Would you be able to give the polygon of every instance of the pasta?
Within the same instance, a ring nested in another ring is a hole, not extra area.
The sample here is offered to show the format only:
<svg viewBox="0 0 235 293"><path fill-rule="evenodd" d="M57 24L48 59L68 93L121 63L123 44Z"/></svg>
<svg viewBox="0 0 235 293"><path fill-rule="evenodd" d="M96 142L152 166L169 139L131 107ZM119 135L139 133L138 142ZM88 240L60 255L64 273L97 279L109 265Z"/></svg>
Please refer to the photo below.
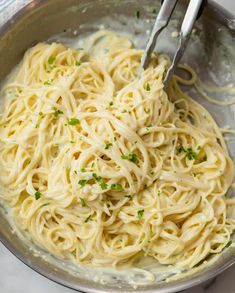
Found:
<svg viewBox="0 0 235 293"><path fill-rule="evenodd" d="M137 79L142 51L133 48L129 39L107 31L99 31L84 41L84 49L75 50L58 43L40 43L27 51L21 63L6 82L1 93L3 100L0 121L0 196L9 207L15 224L39 246L60 258L69 259L76 263L112 267L132 266L141 256L150 256L161 264L175 264L184 268L192 268L211 254L220 253L228 244L235 226L235 222L229 212L225 196L234 178L234 168L220 129L207 111L181 90L181 85L194 85L197 78L193 70L185 65L180 66L190 74L190 80L174 75L166 92L163 86L164 73L170 61L166 55L153 55L149 68Z"/></svg>

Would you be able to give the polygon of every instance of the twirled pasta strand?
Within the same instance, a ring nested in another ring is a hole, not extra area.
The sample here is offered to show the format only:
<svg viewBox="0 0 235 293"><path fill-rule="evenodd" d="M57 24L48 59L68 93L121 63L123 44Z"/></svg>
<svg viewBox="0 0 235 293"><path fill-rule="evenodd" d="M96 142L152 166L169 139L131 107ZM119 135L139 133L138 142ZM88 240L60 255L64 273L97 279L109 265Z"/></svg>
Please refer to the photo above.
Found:
<svg viewBox="0 0 235 293"><path fill-rule="evenodd" d="M183 66L193 77L188 81L174 75L166 94L163 85L163 77L169 61L165 55L153 56L151 66L137 80L137 73L142 52L133 48L130 41L111 32L100 31L85 41L84 50L75 50L56 43L50 44L40 43L26 52L23 60L2 89L3 104L0 121L0 195L11 208L15 224L27 232L35 243L59 257L69 258L78 263L111 266L130 265L143 254L153 257L162 264L177 264L183 267L193 267L212 253L220 253L228 242L235 226L235 221L227 216L225 196L234 176L234 169L220 130L208 112L181 90L180 84L193 85L196 81L195 72L189 67Z"/></svg>

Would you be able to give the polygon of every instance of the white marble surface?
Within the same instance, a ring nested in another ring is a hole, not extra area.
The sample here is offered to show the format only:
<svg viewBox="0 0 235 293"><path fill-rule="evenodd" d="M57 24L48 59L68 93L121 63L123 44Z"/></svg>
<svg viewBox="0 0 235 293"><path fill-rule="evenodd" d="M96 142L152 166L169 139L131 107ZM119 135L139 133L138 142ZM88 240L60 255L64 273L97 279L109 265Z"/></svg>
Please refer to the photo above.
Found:
<svg viewBox="0 0 235 293"><path fill-rule="evenodd" d="M0 243L0 293L72 293L76 291L74 291L63 287L47 279L36 273L22 263L14 256ZM190 289L184 291L184 293L234 293L235 291L235 265L226 271L216 278L210 281ZM217 0L217 2L226 7L235 14L235 0ZM7 0L0 0L0 5L5 2ZM23 2L26 0L14 0ZM13 0L9 0L10 2Z"/></svg>

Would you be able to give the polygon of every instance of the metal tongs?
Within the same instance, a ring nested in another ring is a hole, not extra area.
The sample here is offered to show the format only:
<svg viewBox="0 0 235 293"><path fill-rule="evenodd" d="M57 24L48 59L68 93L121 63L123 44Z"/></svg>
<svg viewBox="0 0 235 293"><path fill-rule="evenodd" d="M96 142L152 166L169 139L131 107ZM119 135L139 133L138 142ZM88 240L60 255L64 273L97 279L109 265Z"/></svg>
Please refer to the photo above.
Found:
<svg viewBox="0 0 235 293"><path fill-rule="evenodd" d="M186 13L181 26L180 32L180 36L179 45L174 55L173 60L171 65L168 69L165 76L164 81L164 86L166 87L169 81L173 74L178 63L181 58L186 47L194 25L195 21L199 17L205 2L204 0L190 0ZM157 38L161 32L168 24L174 9L178 1L179 0L164 0L156 19L154 26L149 39L141 60L140 73L148 67L150 60L151 55L154 49L156 44Z"/></svg>

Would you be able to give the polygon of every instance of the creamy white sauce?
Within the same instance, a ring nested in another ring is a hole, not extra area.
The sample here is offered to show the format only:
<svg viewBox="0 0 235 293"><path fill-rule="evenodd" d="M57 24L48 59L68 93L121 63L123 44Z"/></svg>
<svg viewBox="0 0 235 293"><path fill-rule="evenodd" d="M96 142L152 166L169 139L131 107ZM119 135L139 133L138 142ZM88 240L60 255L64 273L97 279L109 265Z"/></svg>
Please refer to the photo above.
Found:
<svg viewBox="0 0 235 293"><path fill-rule="evenodd" d="M108 268L91 268L87 266L75 265L71 264L69 261L59 260L38 248L33 244L31 242L28 235L23 235L12 222L12 218L10 214L10 210L7 210L6 215L7 219L12 226L13 233L16 233L23 241L27 241L31 247L31 249L35 255L44 259L44 260L54 264L58 268L62 267L71 274L82 276L89 280L93 280L102 284L109 284L116 285L124 283L128 283L134 288L151 283L160 282L166 280L170 281L170 277L179 278L184 277L183 270L174 266L164 266L156 263L156 261L151 258L145 258L134 267L119 271ZM144 30L149 31L153 22L148 19L145 21L136 21L136 19L128 19L120 17L118 20L113 20L110 26L110 18L108 17L101 20L101 23L93 24L81 25L78 30L74 30L73 34L81 39L81 36L79 30L93 30L108 28L106 29L115 28L115 31L119 32L125 35L132 36L134 35L133 42L135 47L143 48L146 43L147 38L147 34L143 35ZM70 47L79 48L84 46L83 40L78 41L76 38L68 38L62 34L50 38L49 41L58 41L63 43ZM171 23L173 28L172 37L177 38L178 34L175 33L174 29L176 29L178 25L177 21ZM125 32L123 23L128 21L128 28L134 27ZM167 41L163 47L169 45L172 39ZM211 71L212 79L217 81L215 77ZM82 12L86 13L86 7ZM209 263L205 262L204 265L209 265ZM139 30L141 33L136 34ZM86 32L83 36L87 36ZM145 23L143 27L143 22Z"/></svg>

